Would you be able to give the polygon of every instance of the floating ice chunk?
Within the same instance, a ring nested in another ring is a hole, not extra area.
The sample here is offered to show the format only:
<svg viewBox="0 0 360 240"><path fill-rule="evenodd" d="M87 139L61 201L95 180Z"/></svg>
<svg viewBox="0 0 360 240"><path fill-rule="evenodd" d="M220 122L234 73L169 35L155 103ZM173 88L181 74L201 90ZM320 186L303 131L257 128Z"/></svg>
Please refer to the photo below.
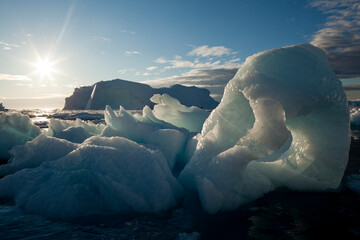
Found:
<svg viewBox="0 0 360 240"><path fill-rule="evenodd" d="M159 119L154 115L152 110L147 106L145 106L142 111L142 115L139 114L135 114L134 117L139 121L148 124L157 128L164 129L173 129L186 133L189 131L184 128L178 127L167 122Z"/></svg>
<svg viewBox="0 0 360 240"><path fill-rule="evenodd" d="M81 143L92 136L94 136L93 135L87 132L84 128L80 127L70 127L56 134L55 133L55 137L62 139L64 139L74 143Z"/></svg>
<svg viewBox="0 0 360 240"><path fill-rule="evenodd" d="M105 128L105 124L95 124L91 122L87 122L76 118L76 121L71 121L54 119L50 119L49 124L49 129L47 135L67 140L72 142L79 143L83 142L86 139L94 135L100 135Z"/></svg>
<svg viewBox="0 0 360 240"><path fill-rule="evenodd" d="M30 212L58 218L78 217L93 214L100 214L155 213L165 210L176 205L178 199L182 194L182 187L172 175L165 159L159 151L150 150L132 141L119 137L107 138L96 136L87 140L75 150L64 157L54 161L47 161L37 168L23 170L0 179L0 198L6 197L15 199L16 205Z"/></svg>
<svg viewBox="0 0 360 240"><path fill-rule="evenodd" d="M60 139L51 137L41 134L33 140L28 142L23 145L16 146L10 150L11 157L8 163L0 166L0 176L5 176L16 172L22 169L27 168L34 168L40 166L40 164L46 161L50 161L58 159L66 155L76 148L77 144L72 143L65 140Z"/></svg>
<svg viewBox="0 0 360 240"><path fill-rule="evenodd" d="M350 142L349 129L349 112L345 95L340 82L329 66L326 56L320 49L308 44L301 44L262 52L249 57L226 87L222 101L205 122L193 156L180 175L180 181L189 188L198 192L202 205L207 212L214 213L223 210L232 210L245 203L255 199L278 187L284 186L294 190L307 191L320 191L337 188L342 178L347 162Z"/></svg>
<svg viewBox="0 0 360 240"><path fill-rule="evenodd" d="M49 116L49 117L53 118L57 118L65 120L74 120L78 119L85 120L94 120L101 119L105 116L102 114L98 113L80 112L78 113L55 113Z"/></svg>
<svg viewBox="0 0 360 240"><path fill-rule="evenodd" d="M39 135L41 132L40 128L33 124L28 116L17 113L5 113L0 115L0 159L8 159L10 156L8 152L12 147L26 143L28 141L30 141Z"/></svg>
<svg viewBox="0 0 360 240"><path fill-rule="evenodd" d="M184 146L187 140L187 134L186 132L173 129L162 129L160 124L155 125L152 123L140 122L135 117L130 114L121 106L118 114L113 111L110 106L107 106L104 114L107 127L102 134L104 136L121 136L154 149L159 149L165 156L171 169L173 169L177 159L180 158L184 150Z"/></svg>
<svg viewBox="0 0 360 240"><path fill-rule="evenodd" d="M180 104L179 100L176 99L166 94L161 95L156 93L150 100L156 104L153 111L154 116L160 119L170 123L176 126L185 128L192 132L200 132L203 124L206 119L210 114L206 111L201 109L194 106L190 107L186 107L185 105Z"/></svg>

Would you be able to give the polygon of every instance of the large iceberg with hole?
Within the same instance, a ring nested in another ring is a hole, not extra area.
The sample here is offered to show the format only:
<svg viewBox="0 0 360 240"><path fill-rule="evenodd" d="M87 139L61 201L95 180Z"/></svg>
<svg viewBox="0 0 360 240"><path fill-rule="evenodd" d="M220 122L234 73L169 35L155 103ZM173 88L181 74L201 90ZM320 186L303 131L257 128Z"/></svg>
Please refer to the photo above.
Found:
<svg viewBox="0 0 360 240"><path fill-rule="evenodd" d="M350 142L349 127L349 111L342 85L329 66L326 56L320 49L308 44L301 44L262 52L249 57L226 87L221 103L211 114L198 108L188 107L166 94L152 96L155 109L145 106L141 114L129 114L122 105L118 112L107 106L104 112L106 125L77 120L71 121L52 119L49 124L49 131L43 134L24 116L17 114L5 114L0 117L1 122L0 129L11 140L9 145L3 137L0 142L0 154L11 159L0 168L0 199L10 199L26 211L54 217L76 217L96 214L158 213L177 205L185 193L197 195L205 211L209 213L236 209L241 205L258 198L268 192L280 187L285 187L298 191L324 191L336 189L340 184L347 162Z"/></svg>
<svg viewBox="0 0 360 240"><path fill-rule="evenodd" d="M180 175L181 182L187 187L198 193L203 207L208 213L215 213L222 210L232 210L245 203L255 199L270 191L280 187L301 191L321 191L338 188L347 164L350 141L349 130L349 112L345 95L340 82L330 67L323 51L311 45L301 44L262 52L249 57L226 87L222 101L205 122L193 156Z"/></svg>

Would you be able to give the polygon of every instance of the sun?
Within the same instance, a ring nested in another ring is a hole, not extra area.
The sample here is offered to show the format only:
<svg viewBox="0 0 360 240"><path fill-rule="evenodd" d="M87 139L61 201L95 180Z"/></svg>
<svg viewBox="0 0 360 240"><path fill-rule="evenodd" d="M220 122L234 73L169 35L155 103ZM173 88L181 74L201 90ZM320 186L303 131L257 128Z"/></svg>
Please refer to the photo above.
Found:
<svg viewBox="0 0 360 240"><path fill-rule="evenodd" d="M51 75L54 71L55 73L54 63L53 63L47 59L38 59L38 61L39 62L35 63L34 62L35 70L36 68L35 73L39 74L41 77L42 78L44 77L51 78Z"/></svg>

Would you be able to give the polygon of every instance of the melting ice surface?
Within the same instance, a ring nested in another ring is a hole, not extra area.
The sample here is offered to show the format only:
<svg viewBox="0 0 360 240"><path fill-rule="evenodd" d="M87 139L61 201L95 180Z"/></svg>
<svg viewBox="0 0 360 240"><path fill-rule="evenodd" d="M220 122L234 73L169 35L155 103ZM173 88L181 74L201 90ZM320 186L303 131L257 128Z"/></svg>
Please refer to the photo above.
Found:
<svg viewBox="0 0 360 240"><path fill-rule="evenodd" d="M13 199L17 206L31 212L59 218L100 214L157 213L175 206L186 192L198 195L204 210L209 213L236 209L241 205L260 197L265 193L280 187L301 191L324 191L338 187L347 163L350 140L349 131L349 111L341 84L329 66L326 57L322 51L310 45L303 44L262 52L249 57L226 87L221 104L208 116L206 111L196 108L183 106L176 100L167 95L155 95L151 100L157 104L152 111L148 106L144 108L142 114L130 115L122 106L117 113L108 106L104 112L106 125L81 121L50 120L49 132L43 133L24 116L17 114L4 114L0 116L1 130L11 141L0 140L2 158L12 155L8 163L0 167L0 198ZM200 132L196 137L193 132Z"/></svg>

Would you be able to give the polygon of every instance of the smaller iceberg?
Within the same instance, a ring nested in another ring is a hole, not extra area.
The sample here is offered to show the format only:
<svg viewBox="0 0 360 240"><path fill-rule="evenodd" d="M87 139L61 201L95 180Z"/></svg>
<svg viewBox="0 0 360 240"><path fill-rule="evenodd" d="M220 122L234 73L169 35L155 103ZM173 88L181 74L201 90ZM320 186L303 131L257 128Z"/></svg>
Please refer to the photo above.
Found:
<svg viewBox="0 0 360 240"><path fill-rule="evenodd" d="M182 187L171 173L166 160L161 152L151 150L132 141L121 137L114 137L108 138L95 136L88 139L75 150L63 157L53 161L45 161L38 167L24 170L8 175L0 180L0 197L10 198L15 200L16 205L31 213L35 213L58 218L69 218L97 214L158 213L176 205L179 198L183 193ZM49 138L42 137L27 147L36 150L37 142L53 140ZM14 149L15 156L19 156L24 149ZM52 154L48 154L48 158L53 158ZM68 150L64 149L63 154Z"/></svg>
<svg viewBox="0 0 360 240"><path fill-rule="evenodd" d="M202 128L203 124L209 115L209 112L206 111L194 106L190 107L183 105L176 99L172 97L167 94L155 94L150 100L156 104L153 110L153 114L159 119L163 120L176 126L185 128L192 132L200 132Z"/></svg>
<svg viewBox="0 0 360 240"><path fill-rule="evenodd" d="M0 159L5 159L5 160L10 158L9 150L11 150L14 146L23 144L37 137L41 133L41 129L33 124L28 116L17 113L5 113L0 115Z"/></svg>

